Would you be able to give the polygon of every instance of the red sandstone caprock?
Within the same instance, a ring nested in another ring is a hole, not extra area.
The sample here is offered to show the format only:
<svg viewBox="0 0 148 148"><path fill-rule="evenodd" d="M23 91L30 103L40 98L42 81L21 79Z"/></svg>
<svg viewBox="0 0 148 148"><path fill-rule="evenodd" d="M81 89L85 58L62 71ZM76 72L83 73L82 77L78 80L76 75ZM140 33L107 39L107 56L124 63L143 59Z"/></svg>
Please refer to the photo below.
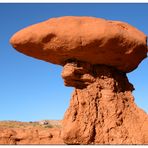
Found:
<svg viewBox="0 0 148 148"><path fill-rule="evenodd" d="M36 24L28 27L18 32L11 38L10 43L19 51L27 55L55 64L64 65L67 59L74 59L85 62L93 64L102 64L109 65L115 67L120 70L125 72L129 72L136 68L141 61L147 56L147 52L146 35L129 24L117 21L110 21L103 19L91 17L70 17L66 16L68 17L53 18L41 23Z"/></svg>
<svg viewBox="0 0 148 148"><path fill-rule="evenodd" d="M64 115L62 137L66 144L148 144L148 115L142 110L135 105L133 95L132 97L133 86L129 82L125 74L135 69L143 59L147 57L147 38L145 34L130 25L129 24L117 21L110 21L98 18L90 17L61 17L47 20L47 21L28 27L18 32L11 38L10 42L14 48L25 54L45 61L64 66L62 74L63 79L66 86L72 86L76 88L74 92L68 109Z"/></svg>

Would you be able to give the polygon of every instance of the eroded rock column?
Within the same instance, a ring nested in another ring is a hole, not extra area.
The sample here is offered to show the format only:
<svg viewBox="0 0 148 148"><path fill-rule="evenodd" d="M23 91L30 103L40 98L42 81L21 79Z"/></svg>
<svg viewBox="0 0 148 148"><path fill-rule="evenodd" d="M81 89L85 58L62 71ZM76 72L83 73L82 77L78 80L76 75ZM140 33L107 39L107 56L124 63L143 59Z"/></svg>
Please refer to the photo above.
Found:
<svg viewBox="0 0 148 148"><path fill-rule="evenodd" d="M102 65L92 65L87 63L79 62L66 63L63 70L62 75L66 86L72 86L76 88L73 93L70 103L69 107L65 114L63 124L63 130L62 134L64 142L68 144L140 144L148 142L148 135L144 129L148 122L146 113L138 108L134 103L134 99L131 92L134 90L133 85L129 83L125 73L119 71L111 67Z"/></svg>

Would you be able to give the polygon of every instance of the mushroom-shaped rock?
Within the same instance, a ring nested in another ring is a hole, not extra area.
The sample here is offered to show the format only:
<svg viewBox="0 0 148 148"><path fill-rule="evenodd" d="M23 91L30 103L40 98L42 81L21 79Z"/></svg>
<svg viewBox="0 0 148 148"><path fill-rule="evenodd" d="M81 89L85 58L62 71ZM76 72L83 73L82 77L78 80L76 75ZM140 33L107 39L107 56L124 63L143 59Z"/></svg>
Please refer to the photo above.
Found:
<svg viewBox="0 0 148 148"><path fill-rule="evenodd" d="M146 56L147 51L146 38L144 34L128 24L117 21L109 21L102 19L90 17L63 17L59 18L54 18L38 24L29 27L15 34L10 41L14 48L23 53L30 56L46 61L64 66L63 68L62 75L65 85L76 87L70 102L70 105L64 116L62 124L62 138L66 144L148 144L148 118L147 114L136 106L132 92L134 90L133 85L129 83L126 73L135 69L138 65Z"/></svg>
<svg viewBox="0 0 148 148"><path fill-rule="evenodd" d="M10 41L14 48L23 53L30 56L56 64L63 65L69 59L74 59L85 62L93 64L100 64L109 65L114 67L120 70L125 72L129 72L135 69L138 65L146 56L147 50L146 39L146 35L129 24L117 21L111 21L103 19L91 17L76 17L66 16L68 17L53 18L48 20L28 27L18 32L12 37Z"/></svg>

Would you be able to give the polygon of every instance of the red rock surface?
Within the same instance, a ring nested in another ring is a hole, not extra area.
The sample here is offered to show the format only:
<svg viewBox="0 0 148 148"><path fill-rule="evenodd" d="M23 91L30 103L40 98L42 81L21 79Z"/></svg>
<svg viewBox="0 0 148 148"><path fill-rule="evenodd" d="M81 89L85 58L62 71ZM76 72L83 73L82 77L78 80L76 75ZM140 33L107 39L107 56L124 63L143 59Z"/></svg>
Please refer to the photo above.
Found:
<svg viewBox="0 0 148 148"><path fill-rule="evenodd" d="M63 139L62 141L60 134L61 136L61 130L58 128L50 128L46 129L40 128L31 128L27 129L21 128L0 128L0 144L15 144L19 145L24 144L64 144Z"/></svg>
<svg viewBox="0 0 148 148"><path fill-rule="evenodd" d="M93 17L76 17L69 16L65 17L53 18L48 20L28 27L18 32L12 37L10 41L14 48L16 48L18 51L30 56L46 61L50 62L55 64L64 65L68 59L75 59L80 61L84 61L93 64L103 64L113 66L120 70L125 72L129 72L135 69L138 65L146 56L147 51L146 36L145 34L128 24L123 22L107 20Z"/></svg>
<svg viewBox="0 0 148 148"><path fill-rule="evenodd" d="M81 63L69 63L64 66L64 70L62 75L65 80L66 85L68 86L72 85L76 88L72 96L69 107L65 114L63 122L63 130L62 134L65 143L70 144L148 144L148 115L142 110L138 108L134 102L134 98L131 93L134 88L128 81L126 74L114 69L115 68L100 65L96 66L92 66L89 64Z"/></svg>

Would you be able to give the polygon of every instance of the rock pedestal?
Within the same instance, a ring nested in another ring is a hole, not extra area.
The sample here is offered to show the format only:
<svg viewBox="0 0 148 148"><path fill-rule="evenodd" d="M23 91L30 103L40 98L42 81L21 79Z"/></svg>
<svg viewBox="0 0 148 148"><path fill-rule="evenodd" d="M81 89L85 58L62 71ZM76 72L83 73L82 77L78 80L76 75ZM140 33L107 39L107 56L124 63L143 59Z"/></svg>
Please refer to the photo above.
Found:
<svg viewBox="0 0 148 148"><path fill-rule="evenodd" d="M68 144L141 144L148 143L148 118L146 113L135 105L133 96L132 95L133 85L129 83L127 78L126 73L121 72L111 67L102 65L96 65L94 66L86 63L78 62L70 62L72 63L67 63L64 67L62 74L66 86L72 86L76 88L72 96L69 107L65 114L63 124L63 131L62 133L64 142Z"/></svg>

